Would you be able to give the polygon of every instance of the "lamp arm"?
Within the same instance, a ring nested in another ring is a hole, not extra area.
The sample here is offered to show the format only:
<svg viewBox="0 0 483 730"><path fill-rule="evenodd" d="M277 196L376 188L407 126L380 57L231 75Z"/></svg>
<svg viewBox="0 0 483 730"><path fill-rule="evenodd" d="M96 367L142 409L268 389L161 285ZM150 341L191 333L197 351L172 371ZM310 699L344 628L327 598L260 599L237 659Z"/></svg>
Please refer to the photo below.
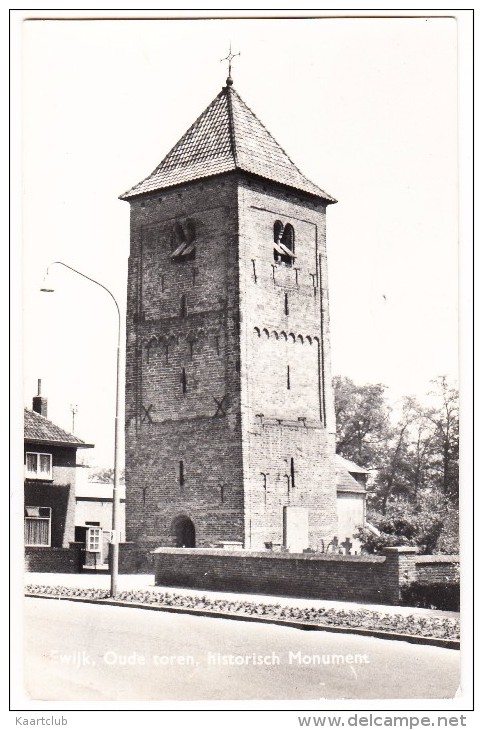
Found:
<svg viewBox="0 0 483 730"><path fill-rule="evenodd" d="M67 264L61 261L53 261L47 269L47 274L48 274L50 267L54 265L60 265L70 270L95 284L106 291L114 302L117 311L119 328L118 329L118 343L120 340L120 311L118 303L116 299L110 290L105 286L96 280L90 277Z"/></svg>

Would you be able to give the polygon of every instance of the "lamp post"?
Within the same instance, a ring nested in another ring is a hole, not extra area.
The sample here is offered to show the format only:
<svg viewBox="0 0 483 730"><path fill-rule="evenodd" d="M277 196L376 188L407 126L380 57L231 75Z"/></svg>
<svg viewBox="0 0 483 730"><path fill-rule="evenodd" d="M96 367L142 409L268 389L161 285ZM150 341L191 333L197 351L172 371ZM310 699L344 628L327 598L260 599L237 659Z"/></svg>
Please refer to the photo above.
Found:
<svg viewBox="0 0 483 730"><path fill-rule="evenodd" d="M112 529L113 535L112 542L111 565L111 576L110 595L115 596L117 592L118 573L119 563L119 508L120 504L119 493L119 478L120 470L119 466L120 452L120 427L119 410L121 397L120 388L120 347L121 325L120 309L114 296L109 289L102 284L61 261L54 261L47 269L41 291L50 293L55 290L47 285L50 268L55 265L60 265L68 269L98 286L108 293L115 305L118 319L116 373L115 429L114 450L114 476L112 522Z"/></svg>

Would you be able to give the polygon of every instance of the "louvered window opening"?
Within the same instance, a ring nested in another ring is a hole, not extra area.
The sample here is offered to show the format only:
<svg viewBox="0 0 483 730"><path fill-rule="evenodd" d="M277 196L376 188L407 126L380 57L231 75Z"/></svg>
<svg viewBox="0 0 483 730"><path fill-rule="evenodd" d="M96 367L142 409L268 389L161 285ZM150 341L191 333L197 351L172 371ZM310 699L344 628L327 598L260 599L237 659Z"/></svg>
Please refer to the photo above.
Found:
<svg viewBox="0 0 483 730"><path fill-rule="evenodd" d="M293 226L289 224L284 225L281 221L277 220L274 224L274 261L289 267L292 267L295 257L295 234Z"/></svg>

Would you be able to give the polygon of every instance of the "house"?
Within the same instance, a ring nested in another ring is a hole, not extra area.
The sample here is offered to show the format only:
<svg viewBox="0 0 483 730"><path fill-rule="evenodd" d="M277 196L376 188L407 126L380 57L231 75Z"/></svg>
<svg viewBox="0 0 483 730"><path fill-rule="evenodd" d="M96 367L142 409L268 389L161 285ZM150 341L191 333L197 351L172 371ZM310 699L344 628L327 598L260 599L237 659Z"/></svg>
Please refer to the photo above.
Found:
<svg viewBox="0 0 483 730"><path fill-rule="evenodd" d="M65 431L47 418L47 399L41 395L41 385L39 380L38 395L34 397L32 410L24 408L24 461L25 469L24 492L24 535L26 547L59 548L68 548L75 539L75 514L76 504L75 495L76 483L82 473L86 471L85 467L78 464L77 453L79 449L93 448L93 444L86 443L76 436Z"/></svg>
<svg viewBox="0 0 483 730"><path fill-rule="evenodd" d="M352 461L347 459L336 453L337 495L337 506L338 522L337 541L339 546L344 545L344 551L352 554L360 551L360 543L354 536L358 527L366 524L366 498L367 494L366 485L369 472Z"/></svg>
<svg viewBox="0 0 483 730"><path fill-rule="evenodd" d="M294 553L326 545L337 533L348 537L348 517L338 520L338 505L351 514L363 504L363 488L352 475L342 476L335 456L335 418L331 377L326 228L326 211L337 200L304 176L240 96L229 76L223 88L151 174L120 197L131 205L131 221L126 328L126 539L146 552L159 546L204 547L234 545L257 551L276 544Z"/></svg>
<svg viewBox="0 0 483 730"><path fill-rule="evenodd" d="M113 483L107 482L90 481L87 474L76 481L75 494L75 541L86 545L85 566L107 566L108 560L109 540L112 528ZM119 488L119 511L120 541L125 542L125 487L121 484Z"/></svg>

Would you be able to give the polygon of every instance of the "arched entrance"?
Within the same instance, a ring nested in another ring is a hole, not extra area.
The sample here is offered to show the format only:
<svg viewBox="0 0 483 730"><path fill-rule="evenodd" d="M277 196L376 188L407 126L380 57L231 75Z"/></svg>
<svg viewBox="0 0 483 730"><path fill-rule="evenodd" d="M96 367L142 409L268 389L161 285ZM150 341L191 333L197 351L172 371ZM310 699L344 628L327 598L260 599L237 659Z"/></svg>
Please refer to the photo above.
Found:
<svg viewBox="0 0 483 730"><path fill-rule="evenodd" d="M196 545L196 536L194 524L190 518L186 516L180 516L174 519L171 528L171 535L172 535L175 547L179 547L194 548Z"/></svg>

